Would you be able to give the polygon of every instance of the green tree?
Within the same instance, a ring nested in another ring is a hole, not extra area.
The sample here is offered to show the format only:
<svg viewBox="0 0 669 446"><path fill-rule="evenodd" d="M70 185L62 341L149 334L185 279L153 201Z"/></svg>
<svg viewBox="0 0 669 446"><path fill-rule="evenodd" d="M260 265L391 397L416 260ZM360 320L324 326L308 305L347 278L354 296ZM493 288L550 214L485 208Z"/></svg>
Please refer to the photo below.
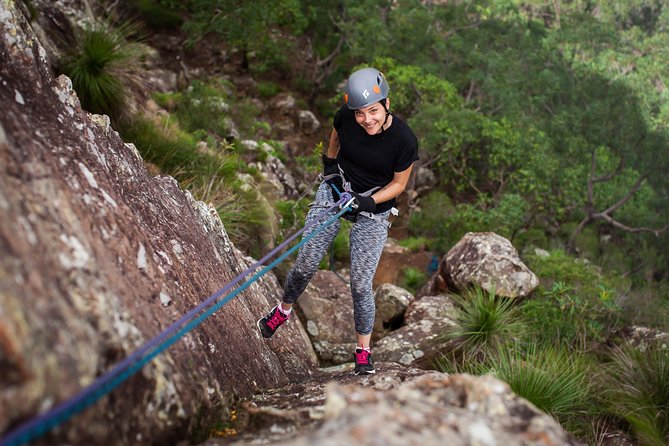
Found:
<svg viewBox="0 0 669 446"><path fill-rule="evenodd" d="M284 39L280 32L299 33L306 23L298 0L188 0L183 2L172 0L159 0L160 4L169 8L184 10L190 15L184 26L191 36L191 41L197 41L209 33L216 33L231 47L242 51L244 68L249 66L249 54L255 51L259 53L262 62L271 65L285 63L284 50L289 41Z"/></svg>

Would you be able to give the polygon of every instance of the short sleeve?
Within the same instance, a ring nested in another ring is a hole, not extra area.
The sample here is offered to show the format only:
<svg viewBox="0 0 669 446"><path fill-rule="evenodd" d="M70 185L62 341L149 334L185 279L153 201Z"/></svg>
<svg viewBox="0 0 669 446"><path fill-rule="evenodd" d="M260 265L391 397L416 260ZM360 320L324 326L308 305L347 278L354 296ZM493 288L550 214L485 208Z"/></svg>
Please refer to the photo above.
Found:
<svg viewBox="0 0 669 446"><path fill-rule="evenodd" d="M333 119L333 125L335 129L335 130L339 131L341 129L343 122L342 109L338 110Z"/></svg>
<svg viewBox="0 0 669 446"><path fill-rule="evenodd" d="M405 140L395 158L393 171L398 172L402 172L411 166L415 161L419 160L418 151L418 140L412 133L411 136Z"/></svg>

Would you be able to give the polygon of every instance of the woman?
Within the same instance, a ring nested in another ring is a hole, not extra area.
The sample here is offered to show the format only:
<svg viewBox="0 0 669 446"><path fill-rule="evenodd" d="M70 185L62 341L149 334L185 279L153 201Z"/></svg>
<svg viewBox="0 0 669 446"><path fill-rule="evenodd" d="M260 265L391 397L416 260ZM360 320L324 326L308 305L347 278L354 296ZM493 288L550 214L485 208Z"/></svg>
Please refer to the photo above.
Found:
<svg viewBox="0 0 669 446"><path fill-rule="evenodd" d="M321 184L316 195L316 200L307 217L307 223L318 217L324 219L323 211L339 199L339 192L348 191L354 198L353 209L344 216L353 222L350 235L351 287L354 306L354 316L357 344L354 355L355 374L373 374L375 370L371 355L370 342L375 316L375 306L372 283L388 232L388 218L396 203L396 199L406 188L414 163L418 158L416 137L406 123L390 113L389 86L383 74L374 68L364 68L351 74L345 88L345 105L336 113L327 153L322 156L326 181ZM328 248L340 229L340 224L337 220L302 246L295 263L287 276L282 301L256 324L265 338L271 337L279 326L288 320L294 304L312 278ZM330 216L338 211L332 210Z"/></svg>

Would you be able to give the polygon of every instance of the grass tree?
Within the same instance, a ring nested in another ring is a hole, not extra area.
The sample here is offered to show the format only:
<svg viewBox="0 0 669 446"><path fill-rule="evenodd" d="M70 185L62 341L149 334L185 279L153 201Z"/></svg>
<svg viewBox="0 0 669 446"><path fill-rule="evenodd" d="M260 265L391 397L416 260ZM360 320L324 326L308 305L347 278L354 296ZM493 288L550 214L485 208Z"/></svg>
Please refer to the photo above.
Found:
<svg viewBox="0 0 669 446"><path fill-rule="evenodd" d="M59 70L72 79L73 89L77 92L83 108L93 113L106 114L116 121L123 117L132 85L140 84L141 61L145 54L144 46L129 39L136 34L139 26L131 22L126 22L114 27L105 23L98 23L85 28L76 33L72 49L59 61Z"/></svg>
<svg viewBox="0 0 669 446"><path fill-rule="evenodd" d="M479 374L491 373L508 384L516 394L528 400L538 408L552 416L564 426L572 432L582 432L587 428L586 419L592 408L592 388L589 378L591 366L584 356L568 351L558 346L532 343L523 349L512 348L499 350L478 366L477 370Z"/></svg>
<svg viewBox="0 0 669 446"><path fill-rule="evenodd" d="M460 362L459 366L463 367L469 361L480 362L488 355L504 348L515 340L519 339L525 330L525 325L521 322L519 313L512 300L495 296L495 291L487 291L479 287L474 287L461 295L457 300L458 307L455 326L441 336L449 343L449 351L447 355L452 357L455 362ZM446 365L442 363L442 368Z"/></svg>
<svg viewBox="0 0 669 446"><path fill-rule="evenodd" d="M626 346L613 350L611 354L611 361L607 366L603 375L606 399L610 411L627 421L640 444L647 446L659 446L669 444L669 349L660 345L652 345L644 350L636 347Z"/></svg>

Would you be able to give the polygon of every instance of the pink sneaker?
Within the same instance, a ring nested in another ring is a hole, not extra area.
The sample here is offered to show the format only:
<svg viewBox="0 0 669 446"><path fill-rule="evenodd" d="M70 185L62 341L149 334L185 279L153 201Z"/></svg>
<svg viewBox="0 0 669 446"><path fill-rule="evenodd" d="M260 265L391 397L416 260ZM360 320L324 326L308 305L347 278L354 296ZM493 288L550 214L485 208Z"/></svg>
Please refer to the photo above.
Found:
<svg viewBox="0 0 669 446"><path fill-rule="evenodd" d="M258 320L257 325L263 337L270 338L278 328L280 326L289 319L289 315L284 314L279 308L278 304L264 317Z"/></svg>
<svg viewBox="0 0 669 446"><path fill-rule="evenodd" d="M360 375L375 374L375 369L370 350L364 349L358 347L355 351L354 356L355 365L354 374L356 375Z"/></svg>

